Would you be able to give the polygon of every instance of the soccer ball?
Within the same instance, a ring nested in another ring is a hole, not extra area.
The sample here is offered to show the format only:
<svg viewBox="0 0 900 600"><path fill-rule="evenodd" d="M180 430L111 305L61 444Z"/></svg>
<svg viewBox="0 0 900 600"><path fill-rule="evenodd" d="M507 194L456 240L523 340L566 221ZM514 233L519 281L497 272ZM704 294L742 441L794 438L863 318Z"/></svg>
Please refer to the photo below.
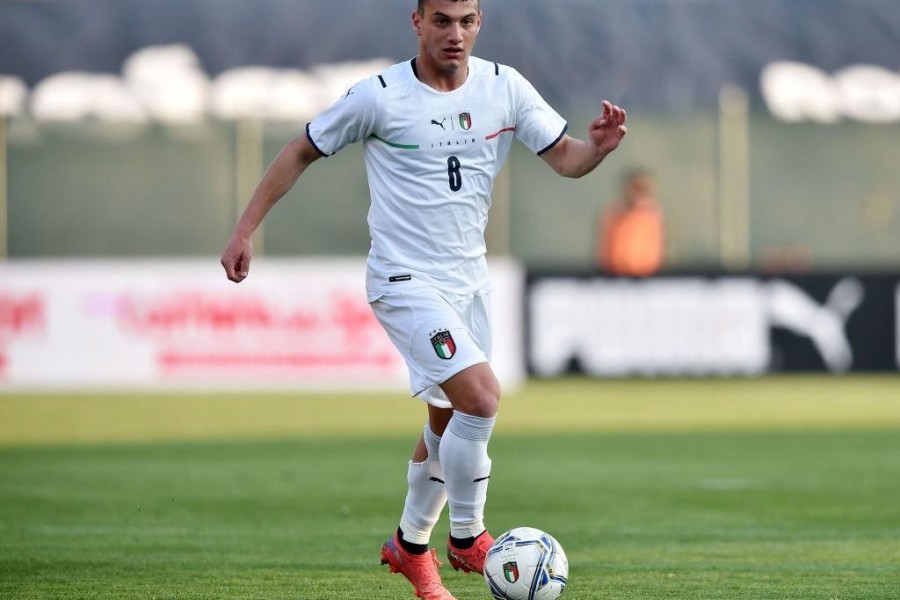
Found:
<svg viewBox="0 0 900 600"><path fill-rule="evenodd" d="M563 549L553 537L541 530L529 527L518 527L504 533L497 538L487 553L484 568L484 574L488 589L496 600L554 600L561 595L567 584L568 570L568 561Z"/></svg>

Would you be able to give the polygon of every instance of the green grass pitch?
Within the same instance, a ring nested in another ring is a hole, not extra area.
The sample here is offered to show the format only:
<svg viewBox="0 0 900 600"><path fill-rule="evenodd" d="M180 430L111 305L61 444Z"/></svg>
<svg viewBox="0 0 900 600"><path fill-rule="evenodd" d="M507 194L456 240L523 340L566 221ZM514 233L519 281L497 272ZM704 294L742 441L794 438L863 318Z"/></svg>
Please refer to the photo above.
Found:
<svg viewBox="0 0 900 600"><path fill-rule="evenodd" d="M490 454L494 462L487 516L493 533L527 524L548 530L564 545L571 564L568 600L683 599L859 600L900 598L900 378L884 377L773 378L757 380L696 380L593 381L578 379L531 383L505 397ZM263 394L46 394L0 395L0 599L232 599L413 600L410 585L377 563L381 542L396 526L405 489L405 464L425 413L418 403L396 394ZM482 579L443 568L445 583L460 600L489 599ZM437 526L434 541L439 550L447 532L446 515Z"/></svg>

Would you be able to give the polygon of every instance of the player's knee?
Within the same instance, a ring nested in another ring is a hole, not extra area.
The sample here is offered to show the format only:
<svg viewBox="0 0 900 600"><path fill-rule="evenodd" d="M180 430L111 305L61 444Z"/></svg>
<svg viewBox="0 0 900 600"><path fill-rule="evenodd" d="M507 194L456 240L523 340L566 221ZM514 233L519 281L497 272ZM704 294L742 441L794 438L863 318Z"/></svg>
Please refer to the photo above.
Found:
<svg viewBox="0 0 900 600"><path fill-rule="evenodd" d="M479 417L490 418L496 416L499 408L500 394L499 389L494 393L488 393L480 397L474 415Z"/></svg>
<svg viewBox="0 0 900 600"><path fill-rule="evenodd" d="M489 418L494 417L498 412L500 397L500 390L499 385L494 385L488 384L474 389L462 399L459 407L455 406L456 410L478 417Z"/></svg>
<svg viewBox="0 0 900 600"><path fill-rule="evenodd" d="M495 416L498 410L500 395L500 386L493 372L487 363L480 363L462 371L440 385L449 399L454 410L474 416L489 418Z"/></svg>

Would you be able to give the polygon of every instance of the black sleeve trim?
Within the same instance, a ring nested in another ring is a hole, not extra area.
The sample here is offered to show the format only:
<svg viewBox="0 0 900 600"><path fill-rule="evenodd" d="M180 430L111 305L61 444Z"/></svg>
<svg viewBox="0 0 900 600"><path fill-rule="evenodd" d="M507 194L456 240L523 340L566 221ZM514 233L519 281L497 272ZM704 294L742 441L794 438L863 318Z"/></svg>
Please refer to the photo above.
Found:
<svg viewBox="0 0 900 600"><path fill-rule="evenodd" d="M307 138L315 150L323 157L327 157L332 156L325 153L317 146L310 133L310 123L307 123L306 128L306 132Z"/></svg>
<svg viewBox="0 0 900 600"><path fill-rule="evenodd" d="M566 123L562 131L559 135L553 142L543 149L536 153L538 157L545 153L551 149L566 135L568 128L568 123Z"/></svg>
<svg viewBox="0 0 900 600"><path fill-rule="evenodd" d="M499 76L499 64L495 62L494 61L495 71L495 75L498 76Z"/></svg>
<svg viewBox="0 0 900 600"><path fill-rule="evenodd" d="M383 88L386 88L387 86L386 82L385 81L381 75L378 75L378 78Z"/></svg>

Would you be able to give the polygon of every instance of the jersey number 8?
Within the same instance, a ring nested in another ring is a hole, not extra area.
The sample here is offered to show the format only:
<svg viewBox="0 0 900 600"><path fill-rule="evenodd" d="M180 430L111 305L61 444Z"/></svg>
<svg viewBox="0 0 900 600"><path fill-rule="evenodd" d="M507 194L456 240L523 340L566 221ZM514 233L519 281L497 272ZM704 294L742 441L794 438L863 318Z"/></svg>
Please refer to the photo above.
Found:
<svg viewBox="0 0 900 600"><path fill-rule="evenodd" d="M448 172L449 186L452 192L456 192L460 190L462 186L461 164L458 158L454 156L450 156L447 161L448 165Z"/></svg>

